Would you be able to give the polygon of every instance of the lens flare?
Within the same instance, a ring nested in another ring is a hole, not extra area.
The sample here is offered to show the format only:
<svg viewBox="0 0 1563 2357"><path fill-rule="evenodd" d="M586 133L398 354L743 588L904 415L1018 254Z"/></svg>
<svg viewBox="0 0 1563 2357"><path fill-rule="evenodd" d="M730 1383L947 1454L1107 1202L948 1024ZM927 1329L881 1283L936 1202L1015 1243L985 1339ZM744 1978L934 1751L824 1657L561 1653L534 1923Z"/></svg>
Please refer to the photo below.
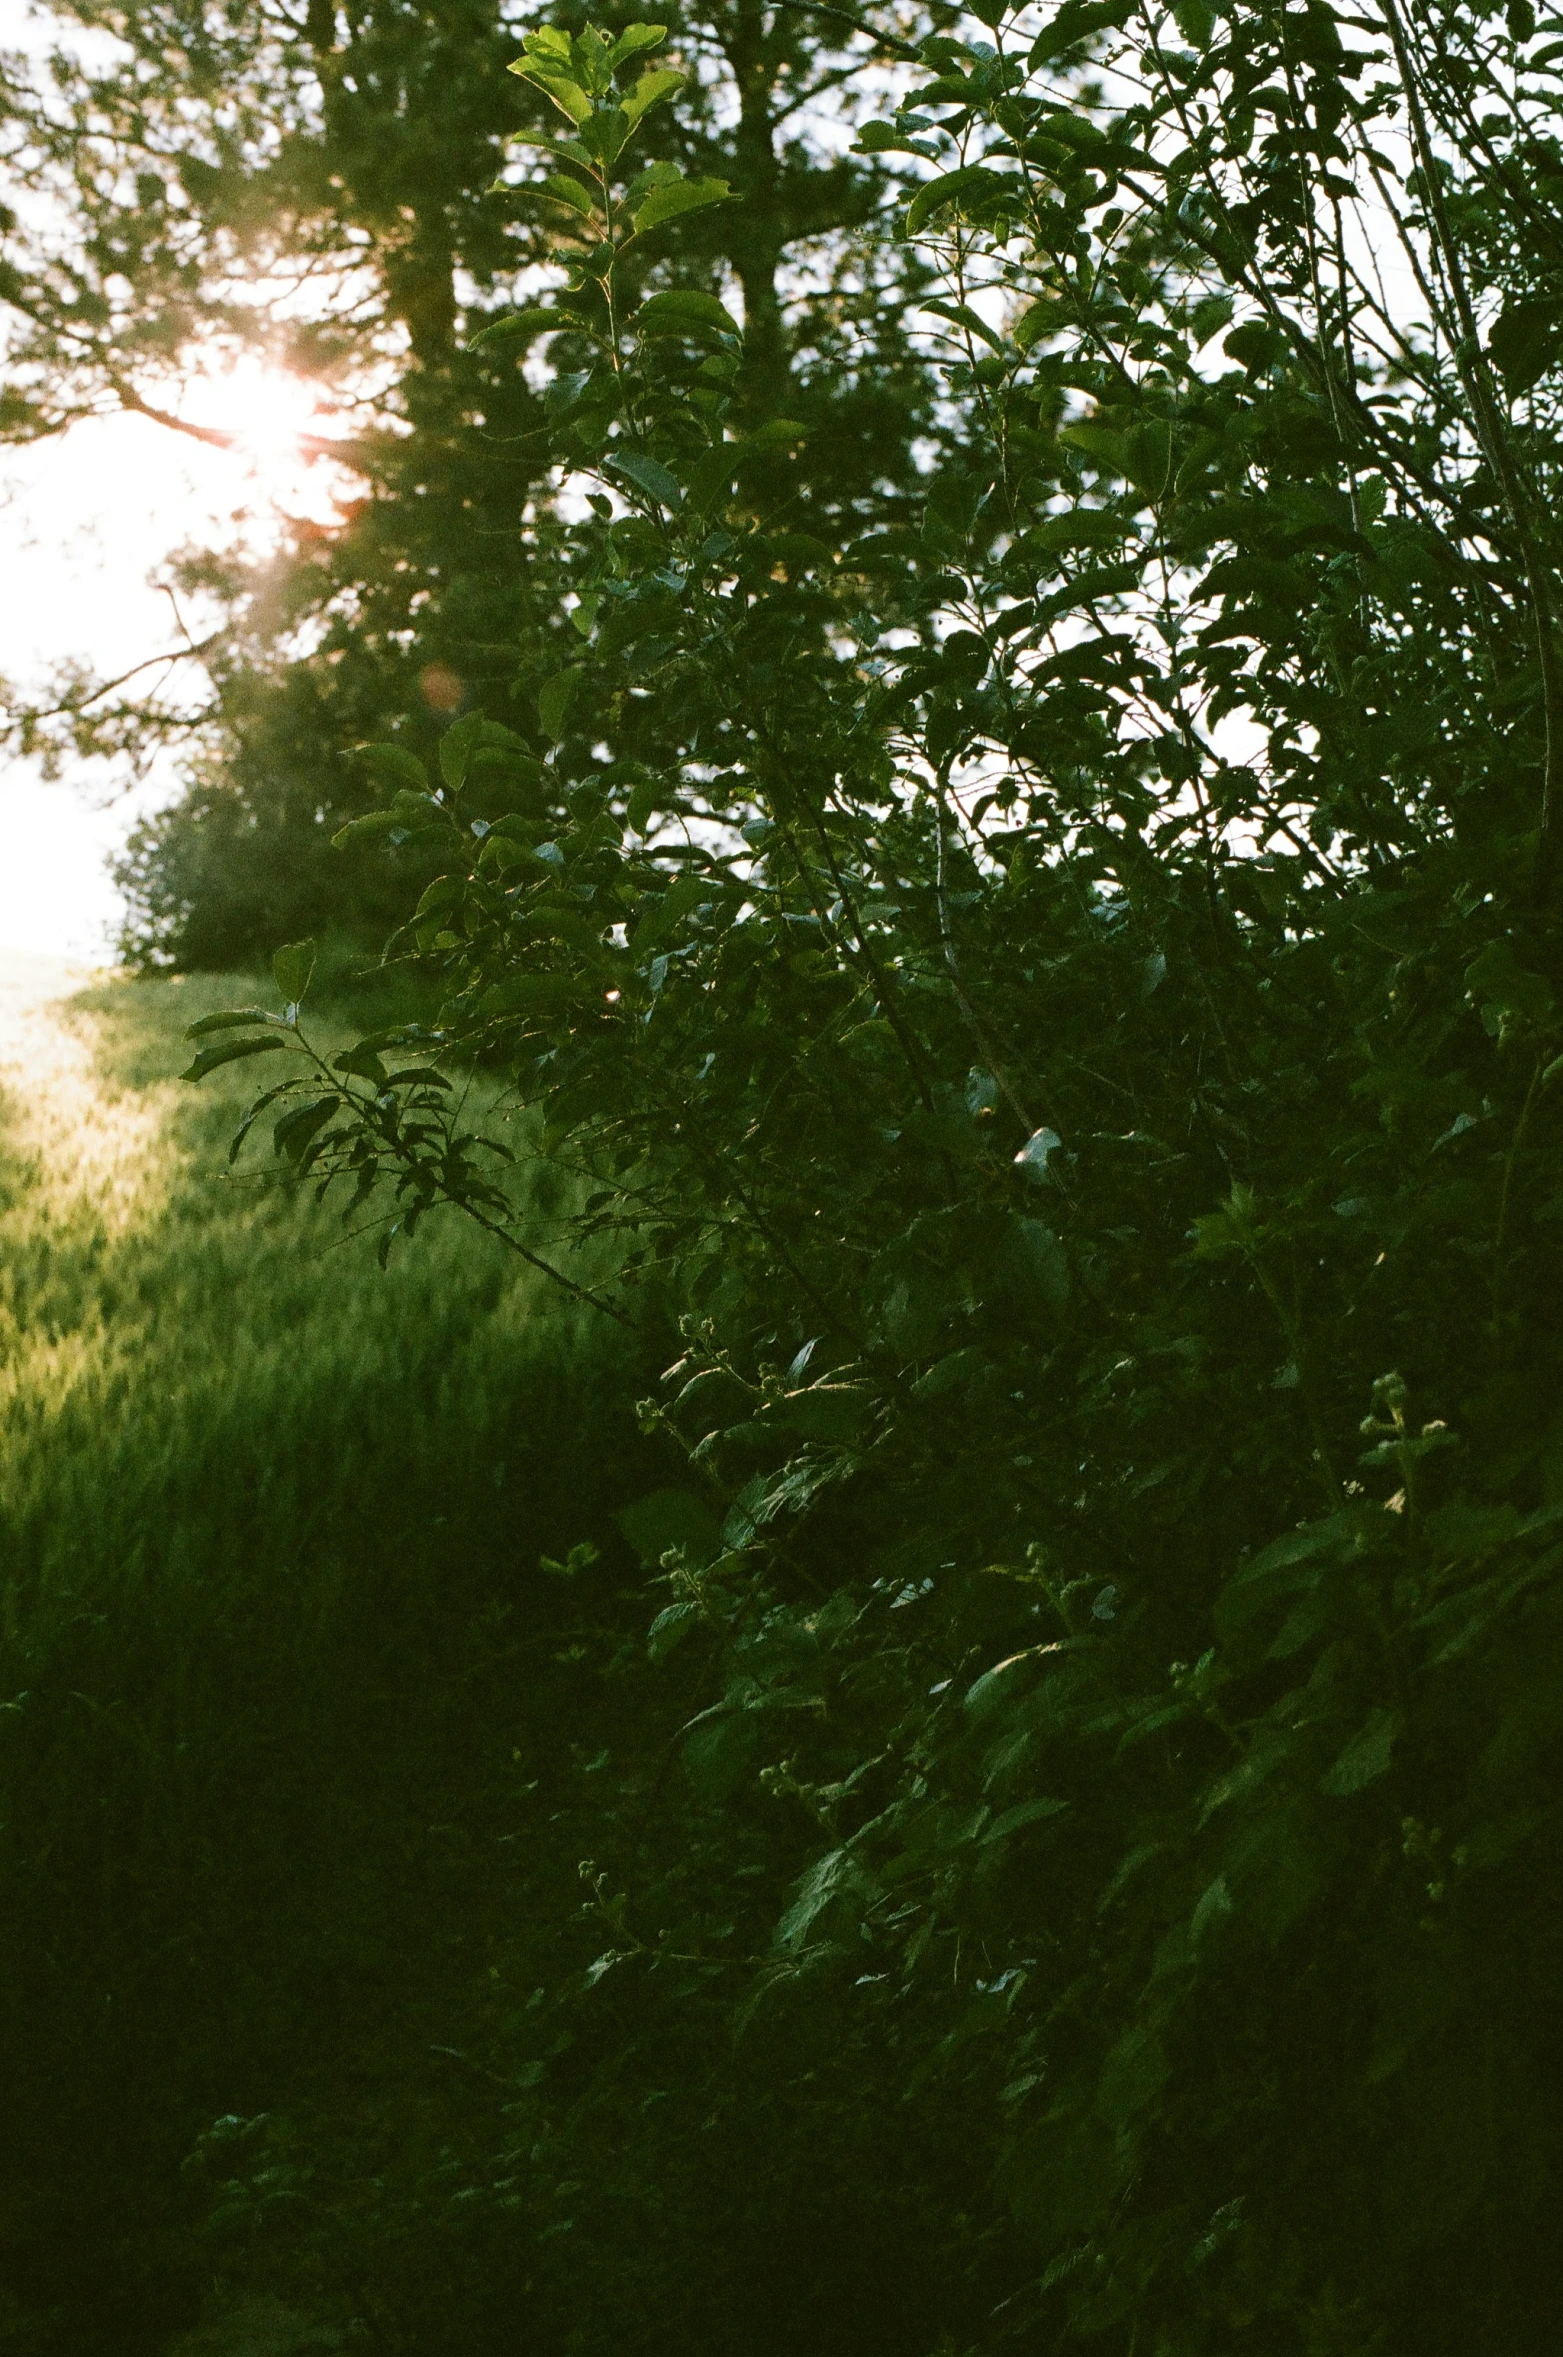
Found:
<svg viewBox="0 0 1563 2357"><path fill-rule="evenodd" d="M296 506L302 498L315 454L311 444L330 438L330 420L322 414L320 388L286 368L252 357L242 357L226 368L205 370L187 383L178 413L185 422L221 433L258 488L266 497Z"/></svg>

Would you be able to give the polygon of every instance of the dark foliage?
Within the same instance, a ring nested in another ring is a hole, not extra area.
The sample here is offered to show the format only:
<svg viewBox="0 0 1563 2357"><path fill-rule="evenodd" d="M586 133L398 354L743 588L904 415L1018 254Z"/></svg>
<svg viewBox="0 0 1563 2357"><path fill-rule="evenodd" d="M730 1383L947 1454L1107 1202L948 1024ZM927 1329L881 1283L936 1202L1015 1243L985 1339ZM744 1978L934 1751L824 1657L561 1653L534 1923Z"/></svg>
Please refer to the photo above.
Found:
<svg viewBox="0 0 1563 2357"><path fill-rule="evenodd" d="M449 975L449 1040L501 1053L625 1256L616 1315L650 1274L682 1304L686 1348L645 1417L688 1449L694 1486L645 1520L644 1553L670 1583L650 1651L689 1681L670 1718L717 1844L693 1934L654 1866L615 1861L634 1920L594 1970L639 1981L641 2036L665 2038L692 1963L733 1975L739 2056L773 2017L860 2049L863 2101L956 2103L966 2128L970 2220L949 2230L952 2281L1001 2205L1021 2271L957 2337L1067 2332L1176 2350L1541 2347L1557 2316L1537 2258L1556 2167L1546 1981L1556 1965L1557 1384L1557 1019L1552 348L1536 342L1553 246L1550 114L1514 37L1466 15L1352 50L1332 14L1254 6L1145 33L1123 8L1069 8L1030 43L925 41L926 79L860 145L928 158L903 225L942 259L950 400L964 421L911 529L854 538L725 400L740 333L719 307L621 284L618 258L660 211L718 197L618 163L628 128L596 35L529 34L524 71L557 98L586 227L572 284L514 330L600 351L558 400L558 454L603 487L576 538L589 585L580 653L537 700L568 824L465 818L467 773L530 756L492 721L452 731L433 787L408 772L393 812L446 848L410 935ZM441 1199L504 1215L430 1068L387 1078L385 1040L286 1085L284 1150L323 1179L395 1184L408 1228ZM728 1894L757 1790L814 1837L765 1950ZM1427 307L1416 330L1385 305L1365 251L1392 234ZM1482 84L1517 111L1473 117Z"/></svg>

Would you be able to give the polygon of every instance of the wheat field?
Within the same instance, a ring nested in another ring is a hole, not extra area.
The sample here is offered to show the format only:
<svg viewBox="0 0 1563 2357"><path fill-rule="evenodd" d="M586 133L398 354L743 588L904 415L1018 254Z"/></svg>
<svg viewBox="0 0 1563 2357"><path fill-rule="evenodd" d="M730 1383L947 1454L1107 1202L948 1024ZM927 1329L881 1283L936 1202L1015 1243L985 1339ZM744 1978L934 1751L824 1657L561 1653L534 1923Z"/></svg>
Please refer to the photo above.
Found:
<svg viewBox="0 0 1563 2357"><path fill-rule="evenodd" d="M468 1966L444 1862L474 1812L498 1812L547 1734L543 1704L507 1664L524 1637L541 1554L611 1530L635 1448L601 1449L621 1411L623 1344L476 1231L433 1218L382 1273L371 1240L345 1238L340 1216L274 1178L265 1142L230 1174L225 1148L248 1095L243 1069L182 1085L183 1027L202 1012L256 997L254 977L127 982L14 965L0 975L0 2072L7 2090L7 2150L0 2164L0 2236L30 2303L0 2323L0 2348L79 2352L84 2316L109 2320L116 2352L163 2350L194 2301L178 2209L181 2163L215 2116L273 2108L289 2083L350 2079L366 2042L391 2043L418 1987L457 1982Z"/></svg>

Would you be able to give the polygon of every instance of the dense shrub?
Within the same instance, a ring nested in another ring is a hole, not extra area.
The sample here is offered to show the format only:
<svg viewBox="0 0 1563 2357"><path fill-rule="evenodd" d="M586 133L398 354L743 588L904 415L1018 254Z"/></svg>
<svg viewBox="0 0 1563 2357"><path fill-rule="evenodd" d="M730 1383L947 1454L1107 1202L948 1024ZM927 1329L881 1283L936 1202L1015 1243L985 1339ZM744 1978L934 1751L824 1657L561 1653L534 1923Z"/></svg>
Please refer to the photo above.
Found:
<svg viewBox="0 0 1563 2357"><path fill-rule="evenodd" d="M667 1589L649 1644L669 1683L668 1736L709 1829L698 1882L607 1820L604 1945L578 2001L626 2073L714 2000L800 2138L849 2183L863 2115L960 2121L940 2273L985 2295L939 2321L966 2345L1061 2333L1157 2351L1543 2348L1558 2318L1540 2247L1555 2191L1556 1725L1559 1542L1556 787L1563 742L1554 630L1556 132L1527 10L1355 22L1259 0L1152 21L1108 0L984 40L927 39L901 105L858 144L915 158L903 233L941 267L954 435L915 525L854 537L726 406L741 326L711 297L620 282L626 248L723 191L626 161L637 36L530 32L519 68L559 105L565 280L510 332L598 357L555 388L557 463L597 485L577 531L580 646L519 734L471 717L365 826L424 833L441 866L410 935L446 973L448 1042L502 1055L623 1256L614 1315L653 1277L683 1311L685 1349L644 1419L687 1449L689 1482L626 1524ZM426 1060L390 1075L384 1036L335 1069L284 1063L282 1149L316 1174L396 1187L406 1226L450 1198L503 1225L504 1195ZM545 749L568 822L467 819L467 780ZM515 2196L535 2203L562 2132L583 2186L602 2165L590 2110L564 2093ZM205 1038L199 1060L302 1039L283 1028ZM737 1895L756 1842L755 1896L788 1879L763 1936ZM1398 238L1393 302L1368 254Z"/></svg>

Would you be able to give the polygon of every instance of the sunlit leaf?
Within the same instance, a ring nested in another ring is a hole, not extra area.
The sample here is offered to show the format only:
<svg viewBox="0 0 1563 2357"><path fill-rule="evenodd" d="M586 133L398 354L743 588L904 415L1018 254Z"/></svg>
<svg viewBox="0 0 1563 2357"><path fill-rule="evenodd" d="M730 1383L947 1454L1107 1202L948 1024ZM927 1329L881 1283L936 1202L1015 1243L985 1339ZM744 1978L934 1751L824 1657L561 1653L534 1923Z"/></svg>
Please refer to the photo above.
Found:
<svg viewBox="0 0 1563 2357"><path fill-rule="evenodd" d="M636 234L643 234L687 213L731 201L731 191L727 182L716 178L679 179L664 182L654 188L633 216Z"/></svg>
<svg viewBox="0 0 1563 2357"><path fill-rule="evenodd" d="M278 949L272 959L273 980L285 1001L295 1006L302 1002L307 992L316 964L316 944L312 941L300 941Z"/></svg>
<svg viewBox="0 0 1563 2357"><path fill-rule="evenodd" d="M264 1037L228 1040L209 1048L203 1049L179 1077L188 1081L198 1081L223 1065L257 1055L287 1048L290 1042L273 1034Z"/></svg>

